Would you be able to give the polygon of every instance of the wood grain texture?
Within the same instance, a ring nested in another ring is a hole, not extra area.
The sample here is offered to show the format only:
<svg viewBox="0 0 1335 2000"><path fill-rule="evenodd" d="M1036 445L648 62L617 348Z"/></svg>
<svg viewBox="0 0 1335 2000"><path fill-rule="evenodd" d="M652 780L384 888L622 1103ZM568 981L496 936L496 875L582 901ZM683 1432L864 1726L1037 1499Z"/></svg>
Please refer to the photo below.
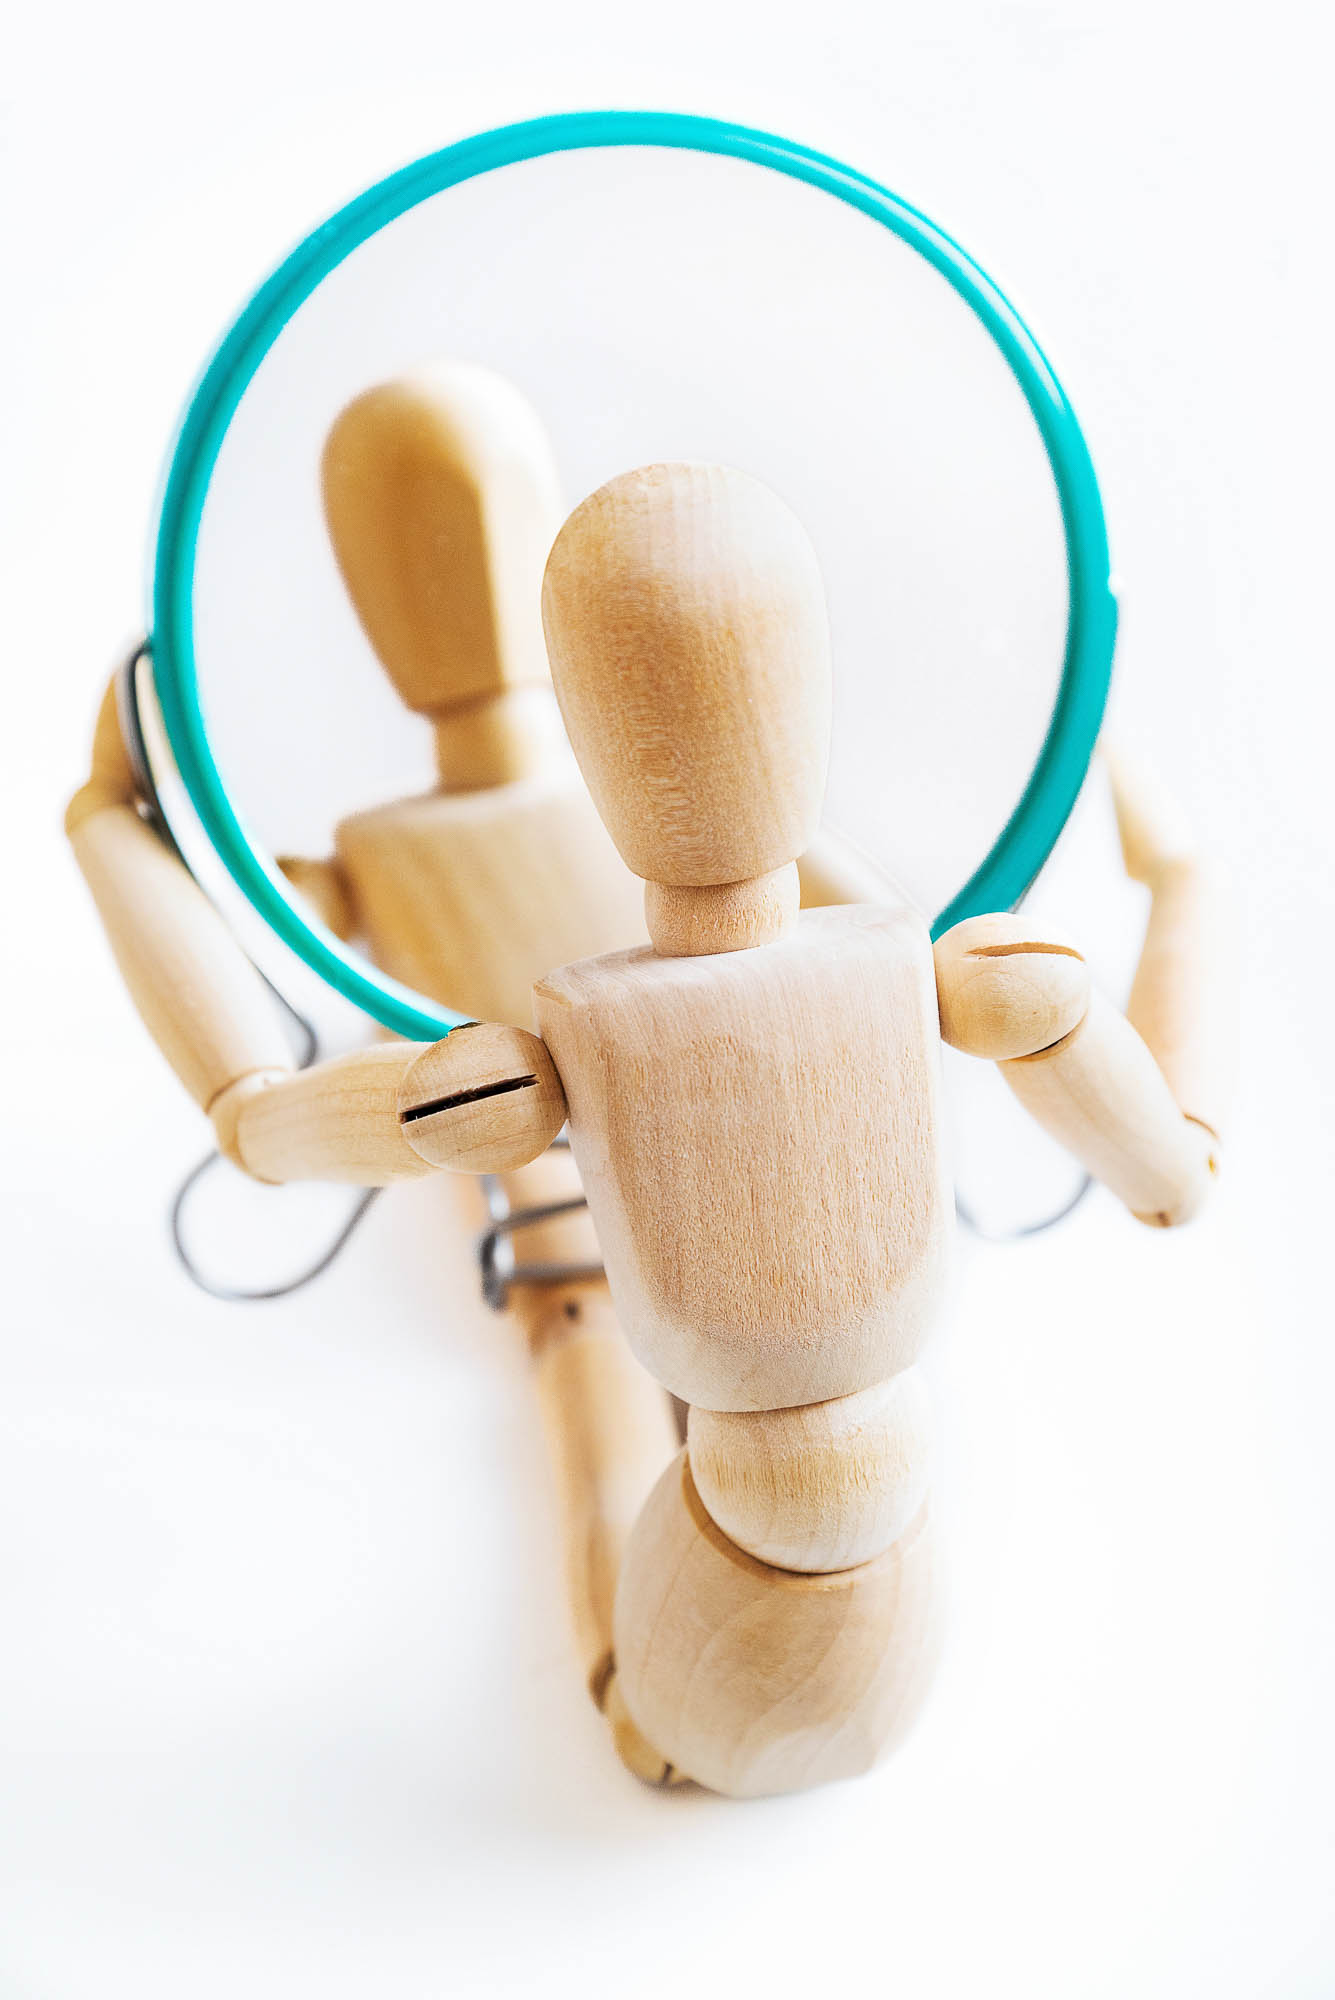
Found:
<svg viewBox="0 0 1335 2000"><path fill-rule="evenodd" d="M249 1095L234 1110L232 1151L239 1164L257 1179L277 1183L299 1180L324 1180L374 1187L428 1174L433 1168L412 1146L399 1122L398 1099L402 1079L422 1052L422 1045L390 1041L327 1060Z"/></svg>
<svg viewBox="0 0 1335 2000"><path fill-rule="evenodd" d="M775 941L790 930L800 907L800 880L796 865L791 863L751 881L685 888L647 881L644 892L645 918L654 950L662 956L698 956L756 948Z"/></svg>
<svg viewBox="0 0 1335 2000"><path fill-rule="evenodd" d="M1126 1014L1154 1055L1183 1113L1219 1137L1226 1123L1235 1080L1239 975L1235 917L1221 867L1202 853L1175 800L1123 756L1108 757L1123 854L1128 873L1149 888L1150 906L1144 941Z"/></svg>
<svg viewBox="0 0 1335 2000"><path fill-rule="evenodd" d="M646 937L641 886L620 861L566 752L543 774L494 789L430 794L382 806L341 821L335 850L356 904L371 957L397 980L469 1016L524 1027L533 1024L533 983L555 964L632 945Z"/></svg>
<svg viewBox="0 0 1335 2000"><path fill-rule="evenodd" d="M195 1101L207 1110L217 1095L249 1072L290 1069L291 1053L274 1000L215 908L178 860L129 805L111 804L75 815L69 837L129 994L154 1041Z"/></svg>
<svg viewBox="0 0 1335 2000"><path fill-rule="evenodd" d="M472 1173L496 1173L534 1161L551 1143L565 1123L566 1105L560 1081L545 1045L529 1032L503 1024L477 1023L462 1025L440 1041L421 1050L402 1077L397 1099L397 1118L412 1149L431 1165Z"/></svg>
<svg viewBox="0 0 1335 2000"><path fill-rule="evenodd" d="M689 1785L692 1781L676 1771L669 1761L647 1741L629 1713L615 1669L609 1678L603 1702L603 1711L611 1731L614 1748L625 1767L646 1785L660 1789L682 1784Z"/></svg>
<svg viewBox="0 0 1335 2000"><path fill-rule="evenodd" d="M687 1439L692 1479L707 1513L733 1543L766 1564L799 1572L834 1572L872 1560L897 1540L917 1514L927 1495L931 1438L930 1398L920 1370L914 1367L855 1395L795 1409L728 1413L691 1409Z"/></svg>
<svg viewBox="0 0 1335 2000"><path fill-rule="evenodd" d="M1029 1055L1062 1039L1076 1027L1087 1011L1092 984L1084 958L1068 941L1036 934L1021 915L997 914L968 919L944 934L934 946L941 1031L946 1042L967 1053L995 1061Z"/></svg>
<svg viewBox="0 0 1335 2000"><path fill-rule="evenodd" d="M913 901L887 868L835 828L823 823L797 861L802 908L814 908L850 904L896 904Z"/></svg>
<svg viewBox="0 0 1335 2000"><path fill-rule="evenodd" d="M540 576L562 512L550 444L536 415L515 386L482 367L440 364L370 389L346 406L329 433L321 462L326 524L343 578L368 638L407 706L424 714L548 677L539 613Z"/></svg>
<svg viewBox="0 0 1335 2000"><path fill-rule="evenodd" d="M761 950L710 958L665 959L643 950L563 968L535 988L539 1027L565 1084L572 1142L593 1213L619 1315L640 1360L678 1397L712 1409L772 1409L848 1395L893 1375L914 1360L938 1303L954 1223L938 1122L939 1044L930 944L921 917L903 907L804 912L790 936Z"/></svg>
<svg viewBox="0 0 1335 2000"><path fill-rule="evenodd" d="M630 1716L644 1739L677 1771L727 1796L756 1798L859 1775L885 1755L913 1721L930 1678L938 1640L938 1587L931 1532L925 1509L888 1551L874 1561L833 1575L801 1576L765 1566L732 1545L712 1521L695 1492L685 1451L663 1475L636 1525L626 1556L615 1609L617 1684Z"/></svg>
<svg viewBox="0 0 1335 2000"><path fill-rule="evenodd" d="M291 1074L290 1070L260 1070L247 1073L215 1095L208 1108L218 1152L240 1170L251 1174L252 1178L262 1180L266 1177L254 1173L241 1153L239 1141L239 1127L243 1108L258 1094L284 1082Z"/></svg>
<svg viewBox="0 0 1335 2000"><path fill-rule="evenodd" d="M741 472L700 465L655 465L615 478L575 509L552 547L543 588L543 614L554 683L571 741L599 812L630 869L646 879L679 887L750 881L796 859L815 833L825 781L830 729L830 665L824 594L816 558L804 530L776 495Z"/></svg>
<svg viewBox="0 0 1335 2000"><path fill-rule="evenodd" d="M527 1288L528 1297L511 1295L511 1306L525 1326L533 1356L534 1376L554 1476L568 1597L583 1671L594 1702L602 1706L613 1662L613 1605L626 1544L646 1497L679 1447L669 1399L631 1354L617 1322L605 1283L593 1282Z"/></svg>
<svg viewBox="0 0 1335 2000"><path fill-rule="evenodd" d="M1186 1222L1197 1213L1208 1191L1215 1164L1214 1135L1183 1116L1153 1056L1129 1022L1097 991L1081 1024L1060 1043L1035 1055L999 1064L1001 1073L1029 1112L1141 1220L1160 1228Z"/></svg>

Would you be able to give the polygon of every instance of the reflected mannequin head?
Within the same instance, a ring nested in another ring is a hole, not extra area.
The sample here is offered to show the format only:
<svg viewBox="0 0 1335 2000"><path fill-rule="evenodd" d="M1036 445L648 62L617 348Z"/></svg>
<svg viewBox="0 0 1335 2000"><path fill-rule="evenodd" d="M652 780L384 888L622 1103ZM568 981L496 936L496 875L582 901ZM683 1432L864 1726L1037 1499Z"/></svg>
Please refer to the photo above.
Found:
<svg viewBox="0 0 1335 2000"><path fill-rule="evenodd" d="M376 800L336 821L333 861L280 857L283 872L338 936L363 942L372 959L404 987L466 1014L522 1024L530 1018L532 982L553 964L621 947L642 936L637 885L622 866L579 781L548 675L540 612L542 568L559 518L554 462L544 429L526 400L504 379L479 368L450 365L375 386L345 406L327 435L322 464L326 522L343 578L368 637L404 705L427 719L434 733L438 778L434 788Z"/></svg>
<svg viewBox="0 0 1335 2000"><path fill-rule="evenodd" d="M542 422L518 390L498 374L470 365L440 363L365 391L343 409L327 435L321 469L324 514L339 569L367 637L405 705L436 722L464 709L479 711L524 691L538 689L537 708L551 704L539 613L540 575L562 512L555 463Z"/></svg>

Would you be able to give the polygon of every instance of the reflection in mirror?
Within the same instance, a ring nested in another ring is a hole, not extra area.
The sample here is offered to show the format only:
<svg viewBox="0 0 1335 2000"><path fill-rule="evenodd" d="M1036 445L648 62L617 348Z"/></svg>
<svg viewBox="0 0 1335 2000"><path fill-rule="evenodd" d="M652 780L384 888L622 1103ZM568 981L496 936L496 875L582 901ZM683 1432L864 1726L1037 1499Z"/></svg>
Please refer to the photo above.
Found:
<svg viewBox="0 0 1335 2000"><path fill-rule="evenodd" d="M593 811L563 736L546 664L538 601L543 563L559 523L559 498L550 447L536 415L504 379L476 367L438 366L365 391L339 414L321 457L324 512L335 557L368 641L403 707L428 723L436 767L434 786L339 818L330 854L279 859L285 873L336 936L364 943L378 965L412 989L476 1017L528 1023L532 984L552 965L638 941L640 894Z"/></svg>
<svg viewBox="0 0 1335 2000"><path fill-rule="evenodd" d="M244 394L221 450L201 522L194 609L201 702L219 768L237 811L323 922L408 986L461 1012L527 1022L529 982L552 965L643 939L641 897L593 815L560 732L542 647L537 598L547 549L566 509L609 475L662 457L738 464L779 490L812 534L827 582L835 660L836 712L828 816L934 916L978 864L1019 798L1045 735L1060 678L1067 619L1066 553L1055 487L1037 426L994 341L942 277L880 225L820 191L742 161L649 147L552 156L493 172L428 200L372 237L331 273L289 323Z"/></svg>

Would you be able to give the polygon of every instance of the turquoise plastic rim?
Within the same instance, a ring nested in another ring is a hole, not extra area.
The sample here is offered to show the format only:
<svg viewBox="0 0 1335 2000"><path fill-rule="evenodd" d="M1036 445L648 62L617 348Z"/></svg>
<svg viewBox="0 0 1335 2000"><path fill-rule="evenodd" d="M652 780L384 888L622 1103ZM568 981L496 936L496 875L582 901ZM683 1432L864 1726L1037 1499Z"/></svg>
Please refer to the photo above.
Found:
<svg viewBox="0 0 1335 2000"><path fill-rule="evenodd" d="M210 478L231 419L257 369L293 315L326 276L380 228L444 189L503 167L570 150L627 146L676 148L742 159L813 185L876 220L926 258L978 317L1005 357L1039 429L1058 491L1068 557L1068 629L1058 695L1044 743L1023 793L988 855L934 923L933 936L971 915L1012 907L1030 886L1051 851L1083 784L1106 705L1116 630L1105 521L1093 464L1075 415L1043 352L1015 309L978 264L931 220L875 181L820 153L762 131L698 116L650 111L597 111L549 116L484 133L424 157L370 188L306 237L256 292L218 346L185 413L166 477L157 534L150 641L155 679L170 747L191 801L214 847L248 900L281 939L330 984L387 1028L413 1039L436 1039L462 1019L381 975L302 913L277 869L250 835L232 805L213 756L201 708L194 644L193 590L198 534Z"/></svg>

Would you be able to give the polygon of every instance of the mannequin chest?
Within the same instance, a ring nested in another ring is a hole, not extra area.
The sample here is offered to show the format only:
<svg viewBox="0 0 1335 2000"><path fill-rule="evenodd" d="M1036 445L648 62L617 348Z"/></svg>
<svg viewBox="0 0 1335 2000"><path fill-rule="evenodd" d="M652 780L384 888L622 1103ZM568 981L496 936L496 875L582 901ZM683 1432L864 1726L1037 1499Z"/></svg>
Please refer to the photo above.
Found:
<svg viewBox="0 0 1335 2000"><path fill-rule="evenodd" d="M921 917L906 905L808 911L783 940L757 949L706 957L660 958L646 948L568 966L543 978L535 989L537 1023L567 1090L571 1137L625 1331L646 1366L683 1400L713 1409L777 1408L840 1396L882 1380L913 1361L940 1293L953 1220L939 1109L939 1032L930 942Z"/></svg>
<svg viewBox="0 0 1335 2000"><path fill-rule="evenodd" d="M531 1026L533 982L551 966L573 957L612 950L644 936L642 886L624 867L573 769L470 792L432 793L395 802L346 818L336 830L336 852L354 900L359 924L376 963L405 984L473 1017Z"/></svg>

